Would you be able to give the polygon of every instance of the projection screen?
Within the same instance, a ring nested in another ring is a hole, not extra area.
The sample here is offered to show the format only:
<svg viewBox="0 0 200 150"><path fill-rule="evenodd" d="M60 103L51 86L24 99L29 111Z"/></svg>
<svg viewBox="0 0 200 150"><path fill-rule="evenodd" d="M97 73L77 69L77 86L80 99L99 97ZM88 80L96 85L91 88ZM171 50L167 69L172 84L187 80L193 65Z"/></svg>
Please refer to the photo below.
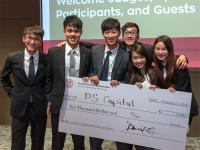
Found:
<svg viewBox="0 0 200 150"><path fill-rule="evenodd" d="M200 4L199 0L42 0L41 3L41 20L45 33L43 46L44 52L47 52L49 47L54 46L59 42L65 39L63 32L63 28L62 24L65 17L69 15L77 15L82 19L83 23L83 34L81 38L83 42L84 41L96 43L103 43L103 41L100 27L101 23L105 18L109 17L118 18L122 26L125 22L136 22L140 27L140 41L147 43L153 44L155 38L160 35L165 34L173 38L173 41L175 46L176 54L182 54L186 55L189 61L188 67L193 68L200 68Z"/></svg>

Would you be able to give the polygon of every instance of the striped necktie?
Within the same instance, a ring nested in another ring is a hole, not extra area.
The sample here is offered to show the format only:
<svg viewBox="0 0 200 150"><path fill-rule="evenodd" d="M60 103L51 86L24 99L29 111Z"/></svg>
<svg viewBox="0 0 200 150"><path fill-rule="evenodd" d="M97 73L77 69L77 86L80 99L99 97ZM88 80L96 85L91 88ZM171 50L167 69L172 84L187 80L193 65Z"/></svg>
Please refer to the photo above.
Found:
<svg viewBox="0 0 200 150"><path fill-rule="evenodd" d="M109 65L109 56L113 53L111 51L107 51L106 54L107 54L105 59L104 62L102 69L101 75L100 79L104 81L107 81L108 77Z"/></svg>
<svg viewBox="0 0 200 150"><path fill-rule="evenodd" d="M70 58L69 65L69 76L75 77L76 76L75 67L75 50L72 49L69 53Z"/></svg>

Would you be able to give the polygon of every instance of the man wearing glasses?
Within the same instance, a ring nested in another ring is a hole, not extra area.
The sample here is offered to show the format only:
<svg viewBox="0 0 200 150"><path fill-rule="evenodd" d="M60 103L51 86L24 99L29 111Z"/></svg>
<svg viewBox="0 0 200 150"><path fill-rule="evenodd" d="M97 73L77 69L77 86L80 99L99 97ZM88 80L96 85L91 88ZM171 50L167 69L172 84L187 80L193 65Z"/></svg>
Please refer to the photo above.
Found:
<svg viewBox="0 0 200 150"><path fill-rule="evenodd" d="M31 127L31 135L32 143L31 150L43 150L46 125L46 110L47 102L45 92L45 87L46 67L45 56L38 50L41 46L44 33L43 29L38 25L33 25L25 27L23 35L22 40L25 46L25 50L16 52L9 54L5 61L2 72L1 77L1 83L8 95L11 99L11 114L12 118L11 129L11 142L11 150L24 150L26 141L26 135L29 123ZM11 73L13 76L13 80L11 80Z"/></svg>
<svg viewBox="0 0 200 150"><path fill-rule="evenodd" d="M140 35L139 37L140 31L138 24L137 24L133 22L128 22L122 26L122 33L123 43L122 41L121 46L122 48L128 50L126 51L130 51L130 50L135 44L139 42L138 39L139 41ZM187 59L186 56L182 55L180 55L177 59L176 64L178 68L183 68L185 67L187 63ZM148 56L150 61L154 60L153 59L153 45L148 44L144 43L142 43L147 51Z"/></svg>

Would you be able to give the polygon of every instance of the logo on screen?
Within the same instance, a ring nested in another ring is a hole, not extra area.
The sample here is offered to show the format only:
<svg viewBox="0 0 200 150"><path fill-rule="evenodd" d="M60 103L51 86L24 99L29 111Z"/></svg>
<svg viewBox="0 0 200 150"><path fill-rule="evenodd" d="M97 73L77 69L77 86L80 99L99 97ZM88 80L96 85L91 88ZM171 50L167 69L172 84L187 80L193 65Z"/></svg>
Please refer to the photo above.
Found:
<svg viewBox="0 0 200 150"><path fill-rule="evenodd" d="M67 79L65 82L65 86L68 88L72 88L74 84L73 80L71 79Z"/></svg>

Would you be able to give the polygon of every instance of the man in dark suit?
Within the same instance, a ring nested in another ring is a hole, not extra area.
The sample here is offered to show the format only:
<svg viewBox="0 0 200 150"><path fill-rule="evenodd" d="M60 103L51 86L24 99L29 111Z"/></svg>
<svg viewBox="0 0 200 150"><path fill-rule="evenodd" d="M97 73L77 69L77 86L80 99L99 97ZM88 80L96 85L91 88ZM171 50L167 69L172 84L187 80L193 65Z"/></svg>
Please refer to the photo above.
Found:
<svg viewBox="0 0 200 150"><path fill-rule="evenodd" d="M52 144L52 150L63 150L66 134L58 131L59 114L62 102L64 97L65 91L65 80L68 76L79 77L83 77L88 76L89 71L91 62L91 50L85 47L81 44L79 42L82 32L82 21L77 16L73 15L66 17L63 23L63 30L66 37L66 44L60 47L54 47L49 49L48 56L48 68L47 70L48 74L47 78L52 88L49 97L49 101L47 111L48 116L52 115L51 116L52 130L53 135ZM84 150L84 136L74 135L72 133L72 138L75 150ZM72 66L72 59L74 64Z"/></svg>
<svg viewBox="0 0 200 150"><path fill-rule="evenodd" d="M125 75L128 70L129 59L128 58L128 52L123 49L119 46L119 41L118 39L120 35L120 24L118 20L113 18L107 18L102 22L101 26L102 34L105 40L106 44L107 45L98 45L93 47L92 50L92 75L90 78L90 80L97 84L99 83L99 80L107 81L111 81L111 84L116 85L118 81L122 81L125 79ZM93 150L102 150L101 144L103 143L103 139L96 138L92 137L90 137L90 149ZM117 144L117 146L118 150L126 150L126 148L124 147L119 148Z"/></svg>
<svg viewBox="0 0 200 150"><path fill-rule="evenodd" d="M46 110L47 102L45 90L45 86L46 66L45 56L38 50L42 44L42 40L44 32L42 28L38 25L32 25L24 28L24 34L22 38L23 42L25 46L25 50L16 52L9 54L5 61L2 72L1 76L1 80L2 84L8 95L11 99L11 110L12 122L11 127L12 136L11 150L25 150L25 144L26 134L29 124L31 125L32 150L43 150L46 125ZM13 76L13 80L11 80L11 73Z"/></svg>
<svg viewBox="0 0 200 150"><path fill-rule="evenodd" d="M139 37L140 31L138 24L137 24L133 22L129 22L125 23L122 27L122 34L123 42L121 42L120 46L124 49L128 51L137 43L141 43L137 40L139 40L140 36ZM185 67L187 63L187 59L186 56L182 55L178 55L180 56L177 56L176 66L179 68L183 68ZM147 51L148 56L150 61L152 62L153 60L153 45L144 43L142 43Z"/></svg>
<svg viewBox="0 0 200 150"><path fill-rule="evenodd" d="M130 50L135 44L139 42L138 39L139 41L139 35L140 31L139 27L136 23L132 22L129 22L125 23L122 27L122 34L123 42L121 42L121 46L128 51L130 51ZM151 60L152 62L153 49L153 45L148 44L144 43L142 43L147 51L147 53L150 61Z"/></svg>

